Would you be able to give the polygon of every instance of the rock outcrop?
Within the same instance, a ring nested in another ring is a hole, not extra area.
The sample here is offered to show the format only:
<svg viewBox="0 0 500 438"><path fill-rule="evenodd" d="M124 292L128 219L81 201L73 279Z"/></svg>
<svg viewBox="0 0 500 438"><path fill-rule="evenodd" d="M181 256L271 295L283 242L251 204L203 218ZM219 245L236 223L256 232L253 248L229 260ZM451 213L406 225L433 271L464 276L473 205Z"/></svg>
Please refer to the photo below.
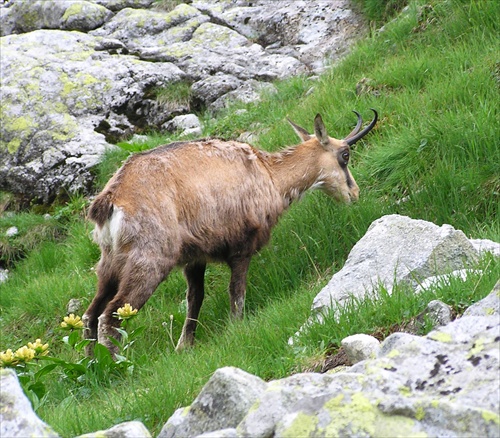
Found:
<svg viewBox="0 0 500 438"><path fill-rule="evenodd" d="M125 136L147 129L165 130L165 123L174 117L203 106L217 112L232 100L251 101L257 99L263 86L272 89L272 80L317 71L346 51L351 41L364 32L363 23L352 11L348 1L289 2L200 0L180 4L169 12L155 8L152 0L10 0L0 5L0 49L2 53L2 95L0 139L0 189L47 203L61 192L88 191L93 179L91 170L108 147ZM163 104L156 100L157 89L181 82L191 87L191 105L174 101ZM199 129L190 132L197 136Z"/></svg>
<svg viewBox="0 0 500 438"><path fill-rule="evenodd" d="M16 375L15 371L8 369L0 369L0 436L5 437L14 437L35 436L51 438L59 436L53 429L36 416L32 408L30 402L23 392Z"/></svg>
<svg viewBox="0 0 500 438"><path fill-rule="evenodd" d="M344 339L342 343L354 365L337 372L296 374L286 378L268 382L234 367L217 369L191 405L177 410L160 431L159 438L191 436L206 438L328 436L385 437L396 434L402 436L464 436L499 437L500 430L500 280L488 296L468 308L462 317L448 323L443 303L431 302L427 311L436 313L434 330L422 337L404 333L393 333L381 343L368 335L355 335ZM412 279L412 267L418 270L418 275L445 274L458 265L453 256L463 261L477 258L476 250L470 253L471 243L459 231L403 217L387 216L373 223L359 247L372 248L370 253L353 249L354 254L363 254L368 279L372 268L388 253L383 248L395 248L387 235L399 241L397 256L392 261L404 260L404 269L397 279ZM4 370L1 375L0 420L0 436L29 436L44 433L48 436L57 436L52 429L36 418L19 386L15 372ZM140 422L127 422L104 431L87 434L82 437L122 437L150 438L150 434ZM490 242L487 246L494 255L498 243ZM354 263L351 267L352 276L362 273ZM431 270L429 261L422 258L423 252L434 262ZM436 241L429 247L428 239Z"/></svg>
<svg viewBox="0 0 500 438"><path fill-rule="evenodd" d="M374 295L381 286L390 293L394 284L410 284L416 287L426 278L439 274L446 274L465 267L478 259L478 252L462 231L456 230L449 225L438 226L429 222L398 215L387 215L373 222L365 235L352 249L343 268L333 276L327 285L315 298L312 307L313 313L321 318L322 313L341 307L345 302L353 298L360 299L367 295Z"/></svg>

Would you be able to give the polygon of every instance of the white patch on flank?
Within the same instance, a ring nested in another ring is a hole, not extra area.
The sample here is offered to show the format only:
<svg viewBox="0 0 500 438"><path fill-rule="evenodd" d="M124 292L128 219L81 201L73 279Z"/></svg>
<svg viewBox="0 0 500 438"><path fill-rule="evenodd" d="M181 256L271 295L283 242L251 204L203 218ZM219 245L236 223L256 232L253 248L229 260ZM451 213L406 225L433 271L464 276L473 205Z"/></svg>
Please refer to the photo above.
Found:
<svg viewBox="0 0 500 438"><path fill-rule="evenodd" d="M120 232L121 225L124 215L123 210L119 207L114 206L114 210L112 214L110 219L106 222L102 228L97 225L94 231L94 240L99 244L105 246L111 247L115 249L117 244Z"/></svg>
<svg viewBox="0 0 500 438"><path fill-rule="evenodd" d="M118 240L120 232L121 227L121 223L123 219L124 215L123 210L119 207L114 206L114 210L112 215L109 221L109 232L110 236L113 246L115 246Z"/></svg>

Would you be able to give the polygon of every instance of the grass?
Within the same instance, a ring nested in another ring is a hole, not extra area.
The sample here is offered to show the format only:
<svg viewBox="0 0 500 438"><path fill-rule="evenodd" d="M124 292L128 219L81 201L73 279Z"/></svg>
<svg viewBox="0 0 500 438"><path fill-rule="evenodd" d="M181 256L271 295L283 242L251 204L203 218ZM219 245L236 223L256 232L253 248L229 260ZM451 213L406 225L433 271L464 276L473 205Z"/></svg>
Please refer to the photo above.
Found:
<svg viewBox="0 0 500 438"><path fill-rule="evenodd" d="M267 379L276 379L309 367L311 362L336 349L343 337L356 333L389 333L391 327L417 316L431 299L440 298L459 312L488 293L500 275L498 261L487 257L479 263L484 273L415 295L402 287L374 302L367 300L346 306L338 319L331 316L324 325L310 328L292 348L287 343L308 317L312 299L343 264L352 246L363 236L371 222L385 214L397 213L442 224L447 222L473 238L499 239L500 150L498 146L499 87L500 81L498 52L500 12L497 2L451 1L408 2L408 7L379 33L375 31L353 49L351 55L315 81L300 76L277 84L278 93L265 96L258 105L237 105L215 119L203 114L207 135L234 138L251 129L258 135L258 146L271 151L297 141L286 117L311 130L315 114L320 111L332 137L345 137L357 120L350 110L356 109L369 119L371 106L382 116L374 132L356 145L351 169L361 190L361 201L351 206L337 205L320 193L311 193L284 216L274 231L271 243L251 261L244 321L230 322L227 289L230 274L224 266L210 266L206 275L207 294L201 314L195 349L176 355L170 337L179 337L185 313L185 281L177 270L159 288L131 325L147 327L132 349L133 376L111 377L105 381L78 385L54 374L47 382L48 395L36 412L63 436L74 436L133 419L141 419L155 436L176 408L190 404L216 368L231 364ZM95 293L96 280L93 268L99 257L98 248L91 242L91 226L83 220L88 202L78 197L65 206L54 209L48 222L40 215L27 212L0 217L0 264L9 263L10 280L0 285L0 350L18 347L39 337L50 344L51 354L70 360L57 327L71 298L82 300L82 312ZM145 142L130 142L108 155L98 170L97 188L102 187L116 168L131 153L176 139L155 134ZM19 228L19 234L13 241L3 237L11 225Z"/></svg>
<svg viewBox="0 0 500 438"><path fill-rule="evenodd" d="M189 111L191 98L191 83L187 81L180 81L161 87L159 87L154 90L155 100L166 109L164 111L174 111L184 107Z"/></svg>

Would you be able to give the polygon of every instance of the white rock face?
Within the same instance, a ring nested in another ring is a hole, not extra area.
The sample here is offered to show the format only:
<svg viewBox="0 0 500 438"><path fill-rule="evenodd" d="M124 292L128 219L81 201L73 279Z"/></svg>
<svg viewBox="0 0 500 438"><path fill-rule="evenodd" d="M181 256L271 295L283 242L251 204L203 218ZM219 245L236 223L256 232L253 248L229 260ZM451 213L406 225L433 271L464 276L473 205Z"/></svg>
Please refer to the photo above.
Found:
<svg viewBox="0 0 500 438"><path fill-rule="evenodd" d="M181 436L195 436L206 432L235 427L240 422L247 411L266 388L267 384L259 378L233 367L225 367L217 370L204 387L189 409L178 409L164 426L158 438L167 438Z"/></svg>
<svg viewBox="0 0 500 438"><path fill-rule="evenodd" d="M351 297L362 298L367 294L373 293L381 285L391 292L394 282L412 284L439 273L444 274L464 267L464 263L471 263L477 259L477 253L462 231L456 230L449 225L438 226L432 223L421 220L415 220L401 215L387 215L373 222L365 235L352 249L343 268L333 276L329 283L314 299L312 308L315 313L323 312L341 305Z"/></svg>
<svg viewBox="0 0 500 438"><path fill-rule="evenodd" d="M30 436L39 437L55 438L60 436L55 431L36 416L27 397L23 393L16 374L13 370L0 368L0 437L26 437Z"/></svg>
<svg viewBox="0 0 500 438"><path fill-rule="evenodd" d="M130 55L117 57L95 49L98 39L80 32L64 32L60 30L38 30L20 35L11 35L1 38L2 66L1 74L2 86L3 121L0 131L0 160L4 165L0 169L0 187L15 193L22 193L49 202L63 186L70 192L88 189L92 179L90 169L98 163L103 153L112 146L96 130L116 108L124 108L130 118L139 123L151 102L142 98L147 87L160 86L182 78L184 74L179 68L170 63L153 63L140 61ZM131 103L141 101L138 105L127 108Z"/></svg>
<svg viewBox="0 0 500 438"><path fill-rule="evenodd" d="M486 253L490 253L497 257L500 257L500 243L495 242L487 239L471 239L470 241L472 244L480 254Z"/></svg>

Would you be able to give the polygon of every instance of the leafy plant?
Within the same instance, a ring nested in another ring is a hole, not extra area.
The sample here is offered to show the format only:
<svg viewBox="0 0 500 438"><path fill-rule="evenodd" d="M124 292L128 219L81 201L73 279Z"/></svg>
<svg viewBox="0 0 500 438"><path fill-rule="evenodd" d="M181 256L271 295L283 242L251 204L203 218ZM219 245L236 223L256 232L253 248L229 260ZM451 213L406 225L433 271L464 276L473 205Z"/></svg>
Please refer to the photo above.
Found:
<svg viewBox="0 0 500 438"><path fill-rule="evenodd" d="M134 365L130 358L130 348L143 331L145 327L139 327L128 333L126 327L130 319L137 315L137 310L127 304L118 310L117 315L123 322L123 326L116 329L120 336L120 341L110 338L114 345L118 346L119 352L113 357L108 349L94 340L81 339L80 330L84 327L80 317L73 314L66 316L60 327L71 332L62 338L63 343L68 346L79 356L84 356L75 361L49 356L49 344L38 339L34 342L21 347L14 352L10 349L0 352L0 366L13 368L17 372L20 383L32 403L34 410L37 411L47 401L47 388L45 384L48 375L54 371L59 371L64 379L69 380L76 385L86 385L97 386L109 384L114 376L119 377L125 373L132 374ZM86 348L93 343L91 357L85 355Z"/></svg>

